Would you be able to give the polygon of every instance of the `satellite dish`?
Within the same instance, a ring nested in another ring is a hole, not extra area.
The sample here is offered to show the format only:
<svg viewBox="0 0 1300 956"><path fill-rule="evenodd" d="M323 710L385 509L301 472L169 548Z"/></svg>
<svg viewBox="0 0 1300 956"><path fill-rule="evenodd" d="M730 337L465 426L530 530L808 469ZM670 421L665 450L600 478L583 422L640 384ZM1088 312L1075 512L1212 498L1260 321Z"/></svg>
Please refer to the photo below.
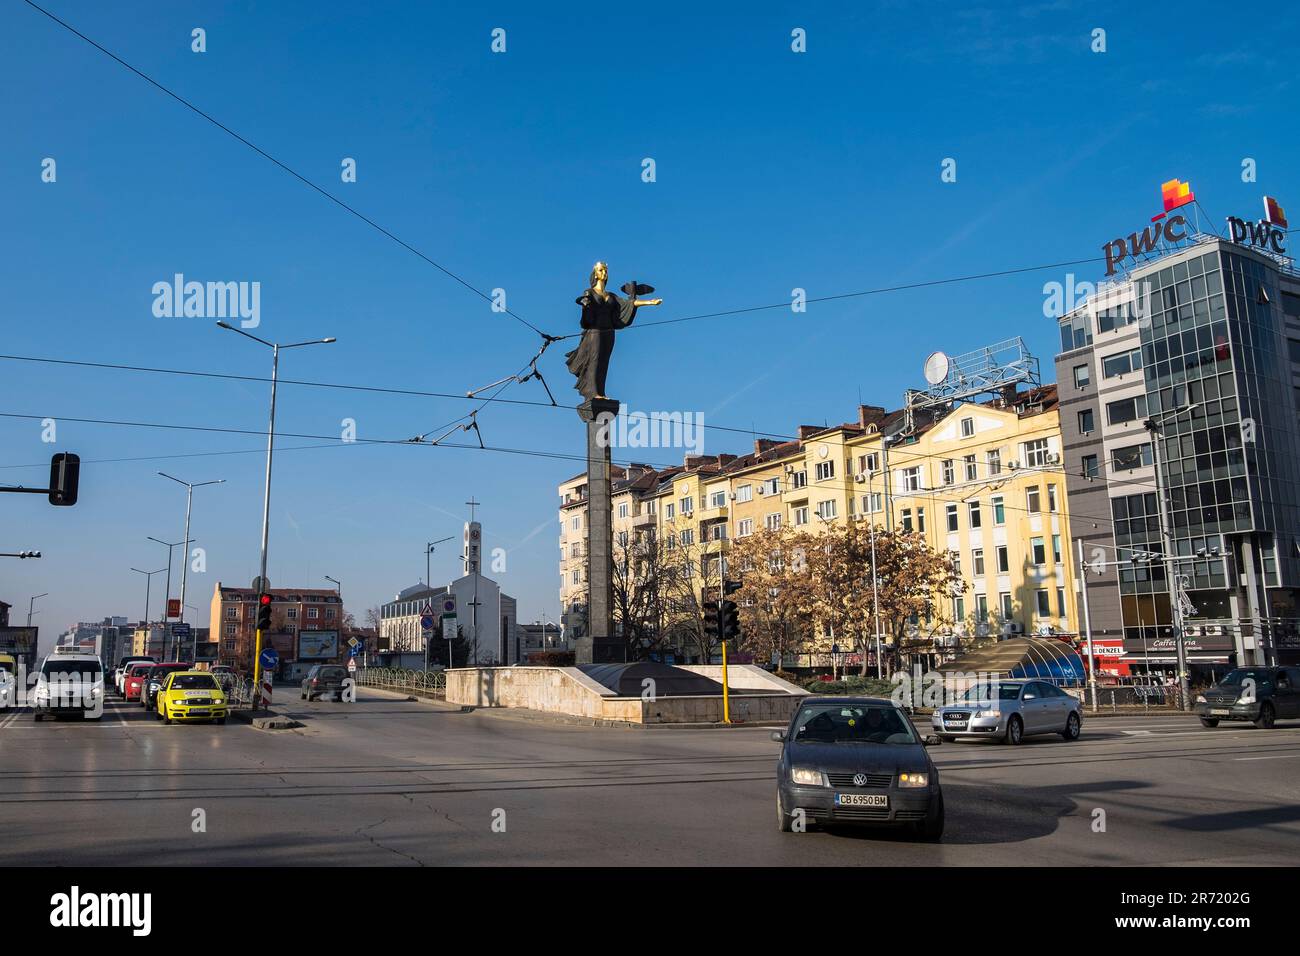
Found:
<svg viewBox="0 0 1300 956"><path fill-rule="evenodd" d="M950 365L950 361L947 355L941 351L937 351L930 354L924 362L924 375L928 383L932 385L937 385L945 381L948 376Z"/></svg>

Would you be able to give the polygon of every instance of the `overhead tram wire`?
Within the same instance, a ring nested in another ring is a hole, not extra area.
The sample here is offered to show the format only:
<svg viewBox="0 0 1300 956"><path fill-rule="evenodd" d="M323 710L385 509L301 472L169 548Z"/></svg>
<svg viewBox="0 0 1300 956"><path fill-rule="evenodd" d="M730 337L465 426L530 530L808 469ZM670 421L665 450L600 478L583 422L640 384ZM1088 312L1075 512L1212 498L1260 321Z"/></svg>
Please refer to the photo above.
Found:
<svg viewBox="0 0 1300 956"><path fill-rule="evenodd" d="M337 197L182 96L164 85L57 16L31 0L23 0L32 8L113 60L160 91L173 99L316 192L489 303L493 301L492 297L363 213ZM507 307L502 313L510 316L546 340L551 341L555 339Z"/></svg>

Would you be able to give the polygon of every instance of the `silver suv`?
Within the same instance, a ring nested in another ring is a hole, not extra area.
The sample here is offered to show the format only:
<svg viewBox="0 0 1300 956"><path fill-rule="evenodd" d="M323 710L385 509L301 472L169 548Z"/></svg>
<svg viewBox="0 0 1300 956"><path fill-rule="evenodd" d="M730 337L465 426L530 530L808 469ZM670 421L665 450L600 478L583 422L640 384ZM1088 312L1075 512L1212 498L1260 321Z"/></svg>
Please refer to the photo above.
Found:
<svg viewBox="0 0 1300 956"><path fill-rule="evenodd" d="M932 717L932 730L947 742L960 737L998 739L1012 745L1019 745L1025 736L1040 734L1059 734L1067 741L1076 740L1080 735L1082 720L1082 702L1048 681L1023 679L1009 679L973 687L962 702L937 708Z"/></svg>

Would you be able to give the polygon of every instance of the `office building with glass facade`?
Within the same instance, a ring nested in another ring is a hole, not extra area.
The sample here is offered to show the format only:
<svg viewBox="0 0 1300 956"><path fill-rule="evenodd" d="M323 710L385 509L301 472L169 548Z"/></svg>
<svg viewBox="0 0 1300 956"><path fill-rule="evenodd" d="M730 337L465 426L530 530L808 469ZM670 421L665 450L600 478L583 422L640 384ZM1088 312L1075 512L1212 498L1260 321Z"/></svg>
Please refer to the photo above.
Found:
<svg viewBox="0 0 1300 956"><path fill-rule="evenodd" d="M1184 649L1194 678L1233 664L1300 662L1300 301L1300 274L1288 258L1211 235L1196 235L1134 266L1124 281L1101 289L1059 320L1062 350L1056 358L1072 537L1083 542L1094 636L1102 651L1099 670L1122 674L1173 670L1176 658L1175 600L1182 609Z"/></svg>

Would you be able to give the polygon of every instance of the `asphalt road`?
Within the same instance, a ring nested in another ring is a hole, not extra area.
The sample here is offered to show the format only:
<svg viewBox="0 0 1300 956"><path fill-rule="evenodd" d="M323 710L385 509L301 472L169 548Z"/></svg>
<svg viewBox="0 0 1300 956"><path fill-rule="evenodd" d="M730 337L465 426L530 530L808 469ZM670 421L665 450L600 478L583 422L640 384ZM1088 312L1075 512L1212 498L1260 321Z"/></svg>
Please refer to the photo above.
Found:
<svg viewBox="0 0 1300 956"><path fill-rule="evenodd" d="M1109 718L1087 721L1079 742L1035 737L1017 749L982 741L932 748L945 792L947 831L941 845L920 844L885 830L855 830L781 835L775 825L773 772L778 749L767 729L693 730L592 728L539 722L497 712L465 713L364 689L357 704L291 702L284 710L304 718L302 729L264 733L243 724L164 726L135 706L112 700L101 722L32 720L27 710L0 716L0 865L148 865L165 852L196 852L210 865L724 865L1034 865L1293 865L1300 854L1300 721L1267 731L1240 724L1205 730L1191 717ZM1096 809L1105 810L1105 832L1093 831Z"/></svg>

